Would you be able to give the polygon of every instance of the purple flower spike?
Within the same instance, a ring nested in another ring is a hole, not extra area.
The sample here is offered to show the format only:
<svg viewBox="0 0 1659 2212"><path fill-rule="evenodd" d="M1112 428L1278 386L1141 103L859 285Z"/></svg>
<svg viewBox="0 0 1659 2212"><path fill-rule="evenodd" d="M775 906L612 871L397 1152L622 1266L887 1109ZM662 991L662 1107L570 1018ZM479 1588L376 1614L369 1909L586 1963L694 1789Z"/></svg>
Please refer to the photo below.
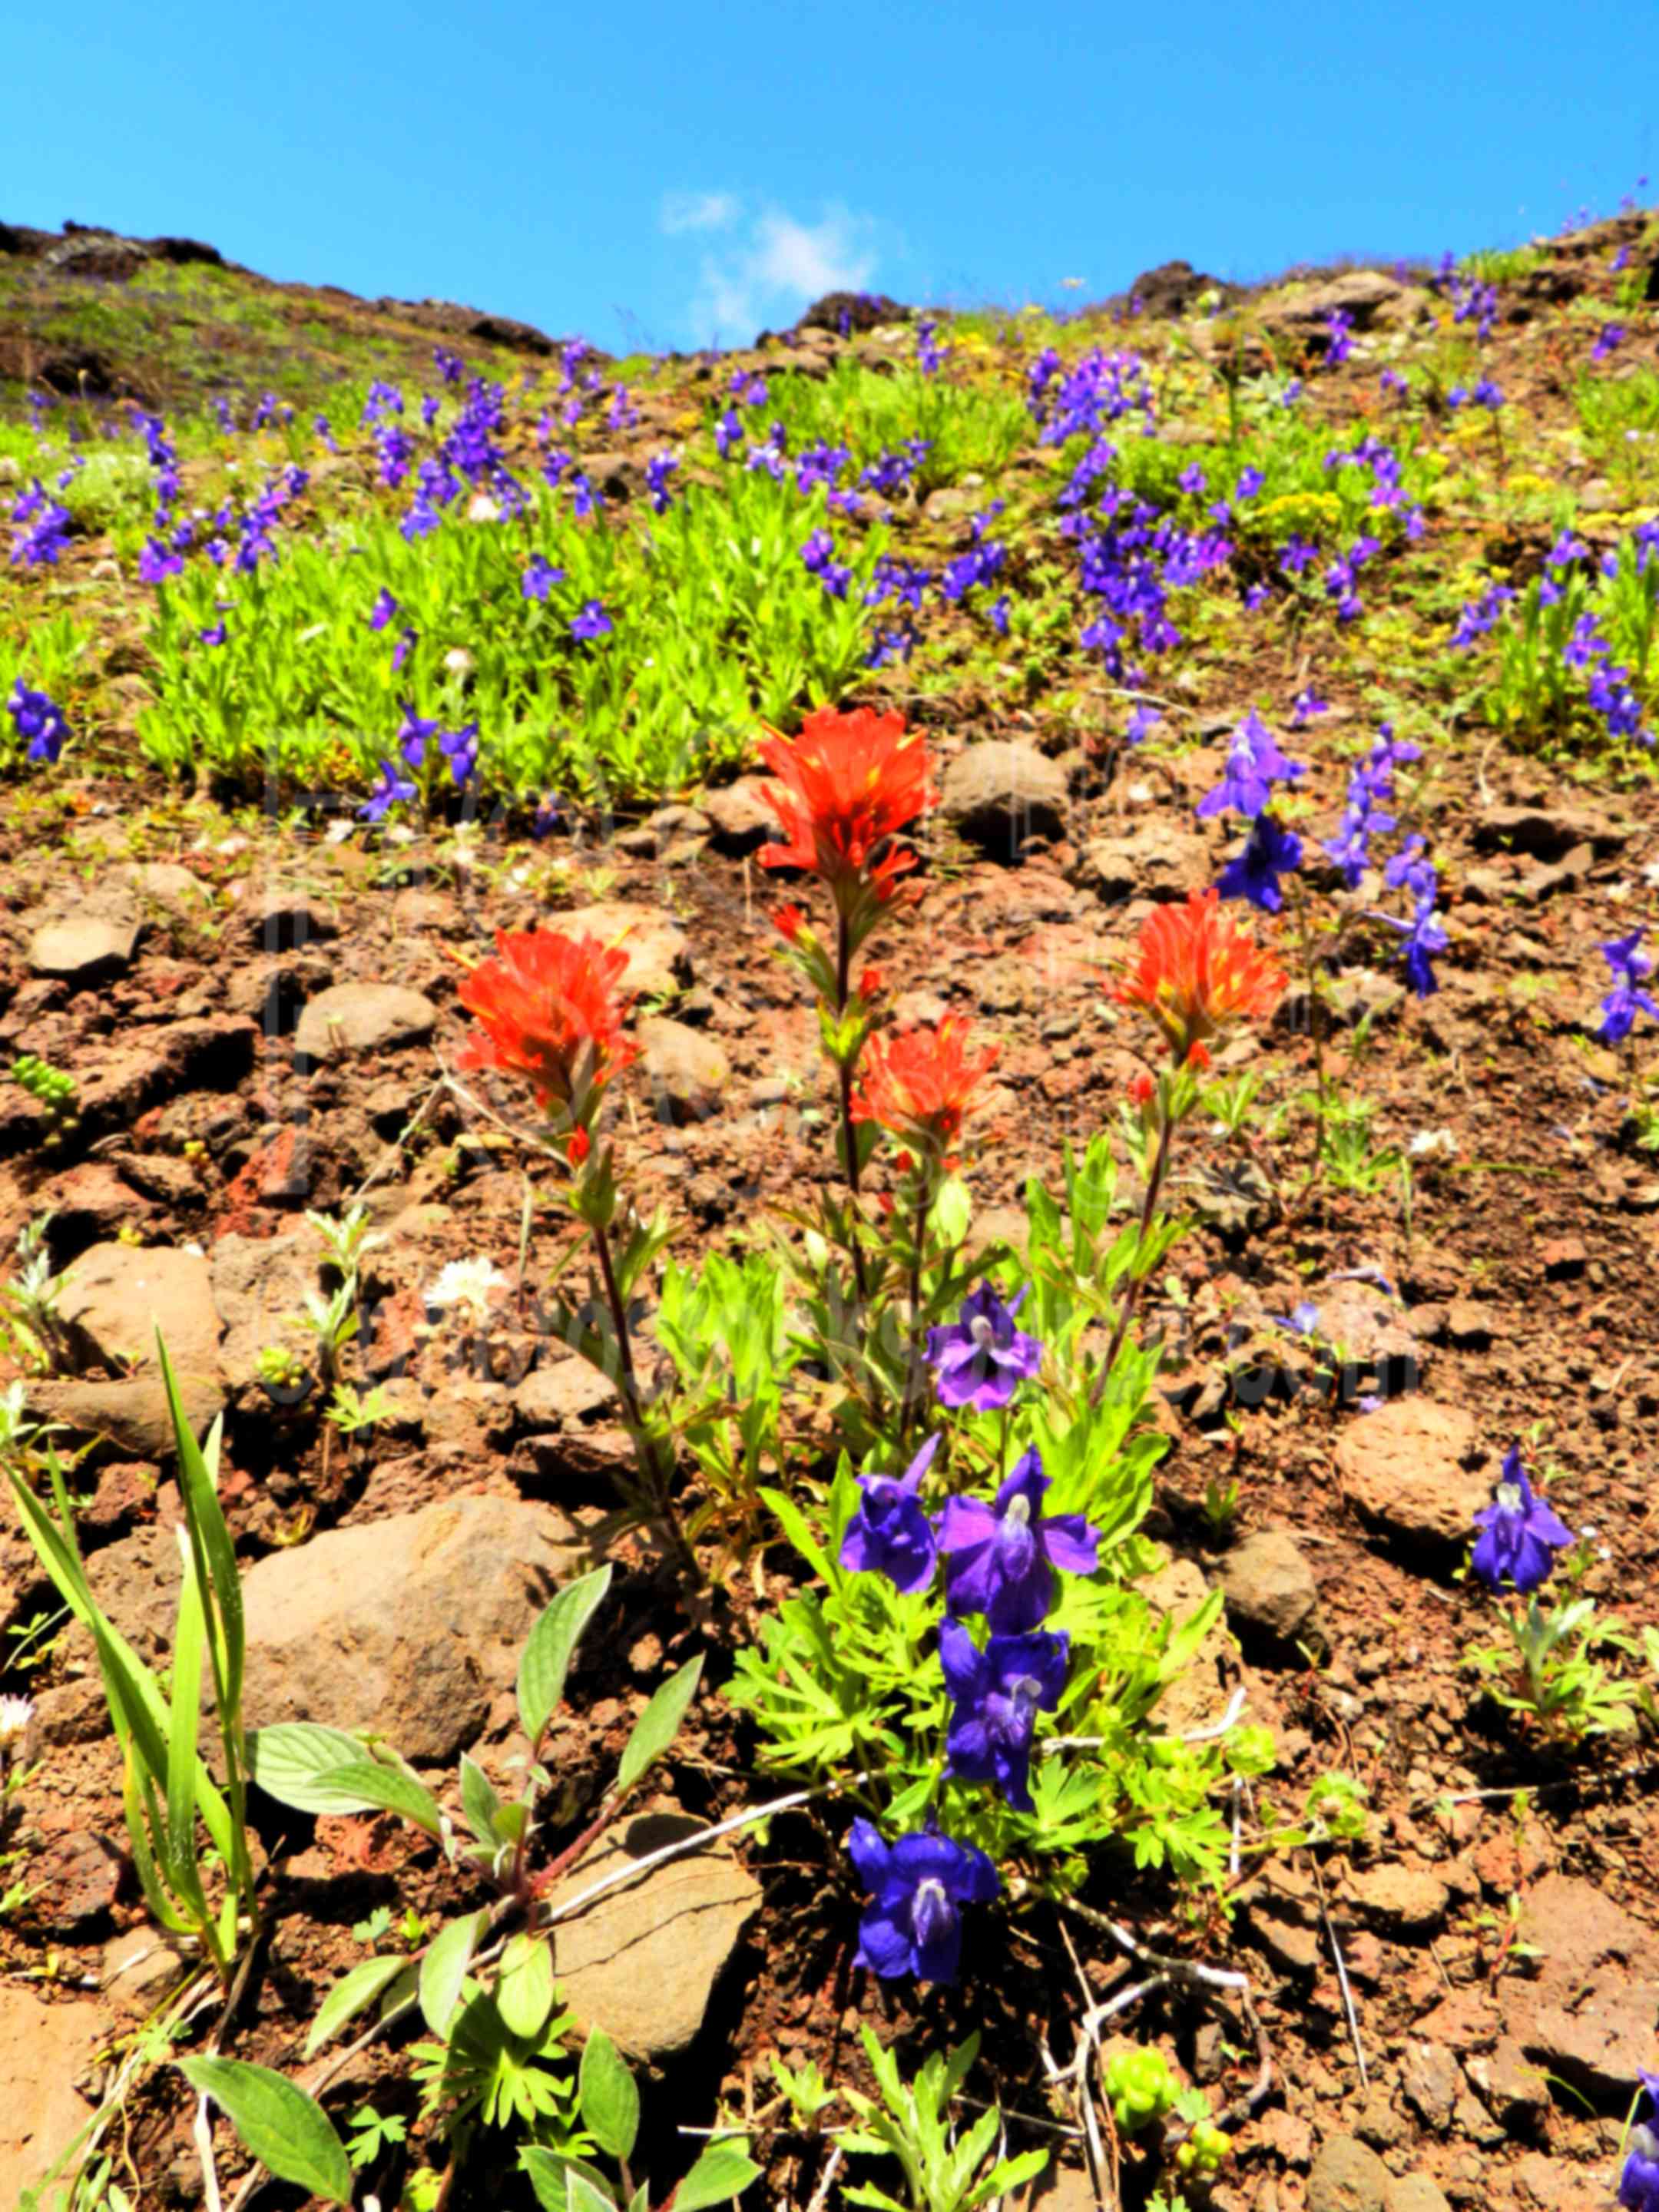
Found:
<svg viewBox="0 0 1659 2212"><path fill-rule="evenodd" d="M982 1653L960 1623L947 1618L941 1625L939 1653L947 1689L955 1705L946 1736L950 1772L965 1779L994 1783L1014 1810L1034 1810L1029 1786L1029 1766L1037 1713L1057 1709L1069 1664L1069 1638L1044 1632L1017 1636L993 1635Z"/></svg>
<svg viewBox="0 0 1659 2212"><path fill-rule="evenodd" d="M1596 1035L1605 1043L1620 1043L1629 1036L1639 1013L1646 1013L1650 1019L1659 1021L1659 1006L1644 984L1652 971L1652 959L1639 948L1645 931L1640 927L1624 939L1605 943L1599 947L1612 972L1613 988L1601 1002L1601 1021Z"/></svg>
<svg viewBox="0 0 1659 2212"><path fill-rule="evenodd" d="M27 742L27 759L55 766L69 733L67 720L61 708L47 693L29 690L20 677L15 679L12 694L4 702L19 738Z"/></svg>
<svg viewBox="0 0 1659 2212"><path fill-rule="evenodd" d="M900 1592L908 1594L924 1589L933 1579L937 1562L937 1545L933 1528L920 1504L920 1486L942 1439L938 1432L926 1442L901 1478L876 1474L859 1476L862 1501L843 1534L839 1563L851 1571L884 1573Z"/></svg>
<svg viewBox="0 0 1659 2212"><path fill-rule="evenodd" d="M1474 1571L1496 1591L1507 1576L1516 1591L1525 1595L1538 1588L1552 1573L1554 1553L1571 1546L1575 1539L1547 1504L1533 1492L1516 1446L1505 1455L1493 1504L1474 1516L1475 1526L1482 1531L1474 1546L1471 1563Z"/></svg>
<svg viewBox="0 0 1659 2212"><path fill-rule="evenodd" d="M939 1548L946 1557L947 1602L953 1614L983 1613L994 1634L1018 1635L1039 1627L1054 1602L1054 1567L1079 1574L1093 1573L1098 1563L1099 1535L1079 1514L1043 1517L1041 1501L1049 1484L1035 1447L1025 1454L1000 1486L994 1504L959 1497L947 1499L939 1525Z"/></svg>
<svg viewBox="0 0 1659 2212"><path fill-rule="evenodd" d="M991 1902L1001 1887L994 1866L982 1850L927 1831L902 1837L890 1847L870 1821L859 1818L848 1831L848 1849L858 1874L873 1898L862 1916L854 1965L868 1966L884 1980L912 1972L920 1981L953 1984L959 1971L961 1947L960 1905Z"/></svg>
<svg viewBox="0 0 1659 2212"><path fill-rule="evenodd" d="M990 1285L983 1282L965 1298L957 1323L929 1328L927 1358L935 1370L937 1395L941 1404L952 1407L968 1407L981 1412L1006 1407L1012 1401L1021 1380L1035 1378L1040 1370L1042 1349L1039 1340L1017 1329L1013 1321L1027 1293L1023 1288L1011 1305L1004 1306Z"/></svg>

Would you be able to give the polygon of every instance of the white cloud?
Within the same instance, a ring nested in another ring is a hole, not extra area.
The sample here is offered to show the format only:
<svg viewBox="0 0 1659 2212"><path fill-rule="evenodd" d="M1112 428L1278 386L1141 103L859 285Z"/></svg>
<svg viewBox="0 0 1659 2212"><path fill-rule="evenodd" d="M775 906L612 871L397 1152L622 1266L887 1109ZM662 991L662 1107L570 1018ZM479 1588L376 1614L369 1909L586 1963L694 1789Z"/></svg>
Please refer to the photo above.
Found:
<svg viewBox="0 0 1659 2212"><path fill-rule="evenodd" d="M730 228L741 214L741 203L736 196L728 192L673 191L664 193L660 213L660 227L667 235Z"/></svg>
<svg viewBox="0 0 1659 2212"><path fill-rule="evenodd" d="M872 220L831 205L817 223L805 223L779 210L766 210L751 222L744 242L725 253L703 255L698 293L690 311L697 338L730 342L755 330L767 319L792 315L817 296L836 290L859 290L866 288L878 264Z"/></svg>

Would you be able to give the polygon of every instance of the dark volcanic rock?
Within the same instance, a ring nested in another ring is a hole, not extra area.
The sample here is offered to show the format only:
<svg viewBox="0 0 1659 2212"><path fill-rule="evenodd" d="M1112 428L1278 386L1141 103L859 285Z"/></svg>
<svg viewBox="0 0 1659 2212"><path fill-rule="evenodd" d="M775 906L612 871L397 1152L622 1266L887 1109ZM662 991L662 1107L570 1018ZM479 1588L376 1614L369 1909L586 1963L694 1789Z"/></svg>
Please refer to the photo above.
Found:
<svg viewBox="0 0 1659 2212"><path fill-rule="evenodd" d="M910 311L885 295L864 292L836 291L824 295L808 307L793 325L796 329L819 328L836 334L867 331L882 325L907 320Z"/></svg>
<svg viewBox="0 0 1659 2212"><path fill-rule="evenodd" d="M1224 301L1238 297L1237 287L1194 270L1187 260L1176 258L1141 274L1127 287L1127 297L1139 302L1143 313L1152 317L1183 314L1201 295L1212 291Z"/></svg>

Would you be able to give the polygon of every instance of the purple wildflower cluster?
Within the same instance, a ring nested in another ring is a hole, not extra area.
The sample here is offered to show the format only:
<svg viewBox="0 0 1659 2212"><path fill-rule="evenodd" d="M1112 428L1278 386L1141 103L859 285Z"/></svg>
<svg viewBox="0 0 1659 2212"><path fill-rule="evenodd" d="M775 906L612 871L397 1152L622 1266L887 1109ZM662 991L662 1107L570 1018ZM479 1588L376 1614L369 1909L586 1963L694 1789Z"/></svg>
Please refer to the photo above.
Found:
<svg viewBox="0 0 1659 2212"><path fill-rule="evenodd" d="M1387 834L1395 827L1395 817L1384 810L1393 802L1393 781L1395 769L1421 757L1420 749L1408 741L1394 739L1390 725L1383 723L1366 757L1355 767L1350 777L1342 817L1337 834L1322 843L1322 849L1338 865L1348 889L1357 889L1371 862L1370 841L1374 836Z"/></svg>
<svg viewBox="0 0 1659 2212"><path fill-rule="evenodd" d="M27 743L27 758L32 762L56 765L69 732L67 720L61 708L46 693L28 689L19 677L5 704L18 738Z"/></svg>
<svg viewBox="0 0 1659 2212"><path fill-rule="evenodd" d="M990 1784L1016 1810L1030 1811L1030 1766L1038 1715L1057 1710L1070 1662L1069 1638L1043 1627L1058 1596L1057 1571L1089 1575L1098 1566L1100 1537L1081 1516L1044 1513L1048 1481L1035 1448L1023 1455L990 1501L951 1494L935 1522L924 1510L919 1492L941 1442L937 1433L925 1443L901 1477L869 1474L860 1478L860 1503L842 1535L841 1565L855 1571L880 1573L908 1595L927 1590L943 1561L946 1612L939 1630L939 1659L951 1708L945 1736L949 1773L962 1780ZM959 1905L995 1895L996 1875L982 1855L931 1829L886 1845L869 1823L858 1822L848 1840L849 1855L873 1899L861 1919L859 1960L884 1978L907 1972L931 1980L953 1980L960 1957ZM981 1412L1004 1411L1041 1367L1042 1346L1016 1326L1021 1297L1006 1305L984 1284L966 1298L957 1322L929 1330L927 1357L942 1405ZM964 1624L974 1614L986 1622L982 1645Z"/></svg>
<svg viewBox="0 0 1659 2212"><path fill-rule="evenodd" d="M1409 920L1384 915L1380 918L1401 934L1403 958L1407 981L1419 1000L1431 995L1437 988L1431 957L1444 950L1449 941L1437 908L1438 879L1437 868L1425 858L1425 840L1414 834L1385 865L1384 879L1389 890L1406 890L1411 896L1412 909Z"/></svg>
<svg viewBox="0 0 1659 2212"><path fill-rule="evenodd" d="M1224 899L1243 898L1267 912L1279 912L1284 902L1279 878L1298 867L1302 855L1301 838L1284 827L1271 811L1274 785L1294 783L1306 773L1305 765L1288 759L1254 708L1232 733L1220 781L1199 799L1195 811L1201 820L1233 811L1251 823L1243 848L1224 866L1216 886Z"/></svg>
<svg viewBox="0 0 1659 2212"><path fill-rule="evenodd" d="M478 750L478 727L476 720L453 731L443 729L435 720L423 719L405 705L404 722L397 735L398 759L381 759L381 782L359 811L362 819L380 822L393 805L416 799L429 771L447 765L457 789L465 788L476 769Z"/></svg>
<svg viewBox="0 0 1659 2212"><path fill-rule="evenodd" d="M71 518L67 509L46 494L38 478L13 503L9 519L21 528L13 541L9 559L13 566L54 566L68 541Z"/></svg>

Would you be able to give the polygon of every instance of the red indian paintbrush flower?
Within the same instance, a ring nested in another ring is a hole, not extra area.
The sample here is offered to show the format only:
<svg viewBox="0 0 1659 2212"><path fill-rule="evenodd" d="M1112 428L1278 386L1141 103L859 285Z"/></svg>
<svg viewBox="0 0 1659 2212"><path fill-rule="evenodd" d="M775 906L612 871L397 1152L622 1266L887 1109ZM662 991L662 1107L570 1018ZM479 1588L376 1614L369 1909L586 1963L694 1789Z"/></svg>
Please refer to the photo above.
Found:
<svg viewBox="0 0 1659 2212"><path fill-rule="evenodd" d="M638 1048L621 1033L629 1003L616 988L629 963L626 952L586 936L578 939L551 931L501 932L496 933L496 955L472 966L460 986L459 997L479 1024L463 1046L456 1064L464 1069L489 1068L529 1078L544 1111L562 1107L581 1121L606 1083L636 1056Z"/></svg>
<svg viewBox="0 0 1659 2212"><path fill-rule="evenodd" d="M1190 895L1185 906L1158 906L1144 923L1129 974L1112 994L1121 1003L1143 1007L1167 1036L1177 1061L1185 1061L1232 1020L1271 1013L1288 981L1275 960L1225 915L1214 889Z"/></svg>
<svg viewBox="0 0 1659 2212"><path fill-rule="evenodd" d="M892 898L896 878L916 864L914 852L889 842L939 799L929 781L927 748L920 734L907 735L902 715L823 708L806 716L794 740L770 731L757 749L782 785L765 793L789 842L763 847L757 858L769 869L787 866L817 872L830 885L841 903L867 882L881 903Z"/></svg>
<svg viewBox="0 0 1659 2212"><path fill-rule="evenodd" d="M947 1015L935 1029L920 1028L872 1038L866 1051L859 1088L852 1099L851 1115L854 1122L875 1121L922 1152L936 1154L948 1151L959 1136L967 1107L1000 1054L994 1044L974 1058L968 1053L969 1023L958 1017Z"/></svg>

